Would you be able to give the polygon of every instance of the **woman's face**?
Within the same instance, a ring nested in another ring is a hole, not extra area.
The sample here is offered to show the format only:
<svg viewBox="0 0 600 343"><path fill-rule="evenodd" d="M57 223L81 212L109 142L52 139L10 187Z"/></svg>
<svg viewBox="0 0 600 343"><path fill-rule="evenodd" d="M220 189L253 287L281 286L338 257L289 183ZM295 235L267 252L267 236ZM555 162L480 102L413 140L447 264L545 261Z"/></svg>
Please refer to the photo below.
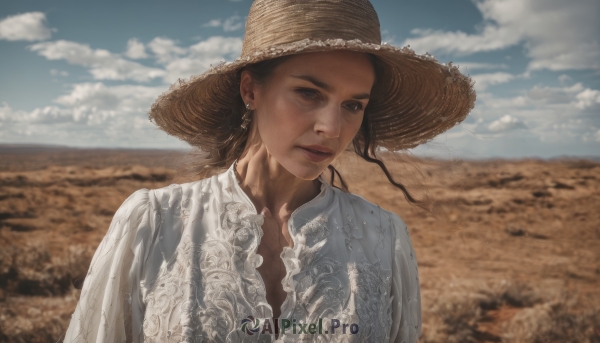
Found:
<svg viewBox="0 0 600 343"><path fill-rule="evenodd" d="M374 68L367 55L358 52L344 51L309 53L292 56L277 66L264 84L259 85L248 80L251 76L246 72L242 74L241 90L245 103L250 103L253 110L252 129L257 131L269 154L290 173L303 180L312 180L318 177L324 170L351 142L360 128L375 78Z"/></svg>

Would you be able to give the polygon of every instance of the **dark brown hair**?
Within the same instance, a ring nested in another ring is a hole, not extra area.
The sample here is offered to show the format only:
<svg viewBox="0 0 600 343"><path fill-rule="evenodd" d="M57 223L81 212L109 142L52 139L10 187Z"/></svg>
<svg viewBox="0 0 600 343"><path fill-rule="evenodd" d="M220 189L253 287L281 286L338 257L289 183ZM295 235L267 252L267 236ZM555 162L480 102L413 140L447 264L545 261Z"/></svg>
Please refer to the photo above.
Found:
<svg viewBox="0 0 600 343"><path fill-rule="evenodd" d="M240 158L244 151L248 137L248 130L241 130L242 117L246 110L244 102L239 94L233 101L230 115L223 119L230 128L231 133L219 149L207 152L197 149L190 153L179 168L178 178L192 177L197 178L204 178L213 175L219 170L229 167L236 159ZM404 185L396 181L385 164L377 155L377 133L369 121L369 105L365 109L365 114L360 128L350 147L356 154L366 161L377 165L383 172L391 184L402 191L406 199L413 204L426 209L423 201L415 199L409 192ZM237 75L239 81L244 70L250 72L254 82L265 85L275 68L290 57L284 56L248 65L239 71ZM330 164L328 168L331 173L331 185L349 193L347 184L337 169ZM375 85L382 76L383 68L378 58L372 54L367 54L375 71ZM341 187L335 186L335 178L337 174ZM372 91L377 92L376 85Z"/></svg>

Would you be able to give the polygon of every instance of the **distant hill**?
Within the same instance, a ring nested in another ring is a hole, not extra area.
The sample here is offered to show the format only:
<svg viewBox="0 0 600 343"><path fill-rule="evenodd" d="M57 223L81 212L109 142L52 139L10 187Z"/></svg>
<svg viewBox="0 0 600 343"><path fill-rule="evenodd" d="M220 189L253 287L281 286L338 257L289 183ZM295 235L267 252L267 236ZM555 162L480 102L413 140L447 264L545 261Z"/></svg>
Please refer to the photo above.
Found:
<svg viewBox="0 0 600 343"><path fill-rule="evenodd" d="M140 165L148 167L172 167L188 152L184 150L138 149L106 148L81 148L53 145L21 144L0 144L0 171L19 171L44 169L50 166L82 165L97 168L127 165Z"/></svg>

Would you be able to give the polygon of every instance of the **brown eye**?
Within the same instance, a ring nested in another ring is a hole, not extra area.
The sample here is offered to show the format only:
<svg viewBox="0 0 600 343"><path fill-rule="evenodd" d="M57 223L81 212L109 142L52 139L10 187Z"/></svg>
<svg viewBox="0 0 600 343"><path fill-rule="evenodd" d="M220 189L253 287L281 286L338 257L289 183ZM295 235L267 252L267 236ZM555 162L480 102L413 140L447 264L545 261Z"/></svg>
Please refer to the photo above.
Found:
<svg viewBox="0 0 600 343"><path fill-rule="evenodd" d="M307 99L312 100L318 99L319 95L319 92L313 89L305 88L300 88L295 91L298 93L303 97Z"/></svg>
<svg viewBox="0 0 600 343"><path fill-rule="evenodd" d="M363 110L363 106L362 103L358 102L354 103L347 104L346 107L350 112L357 113Z"/></svg>

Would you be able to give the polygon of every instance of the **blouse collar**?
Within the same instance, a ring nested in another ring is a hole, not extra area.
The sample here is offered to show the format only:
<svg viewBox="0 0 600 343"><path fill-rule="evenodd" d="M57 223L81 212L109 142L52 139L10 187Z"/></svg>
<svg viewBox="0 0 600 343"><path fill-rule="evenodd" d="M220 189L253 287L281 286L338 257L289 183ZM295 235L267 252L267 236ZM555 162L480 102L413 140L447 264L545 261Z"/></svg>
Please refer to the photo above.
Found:
<svg viewBox="0 0 600 343"><path fill-rule="evenodd" d="M246 201L248 205L252 208L257 212L255 207L253 203L245 192L238 183L242 182L237 178L235 171L235 167L237 163L237 158L231 165L225 173L228 183L233 186L233 189L237 195ZM316 197L304 204L300 206L293 212L292 216L298 212L302 209L307 207L317 205L321 201L327 198L327 195L332 192L331 187L329 183L324 180L322 173L317 179L321 182L320 193Z"/></svg>

